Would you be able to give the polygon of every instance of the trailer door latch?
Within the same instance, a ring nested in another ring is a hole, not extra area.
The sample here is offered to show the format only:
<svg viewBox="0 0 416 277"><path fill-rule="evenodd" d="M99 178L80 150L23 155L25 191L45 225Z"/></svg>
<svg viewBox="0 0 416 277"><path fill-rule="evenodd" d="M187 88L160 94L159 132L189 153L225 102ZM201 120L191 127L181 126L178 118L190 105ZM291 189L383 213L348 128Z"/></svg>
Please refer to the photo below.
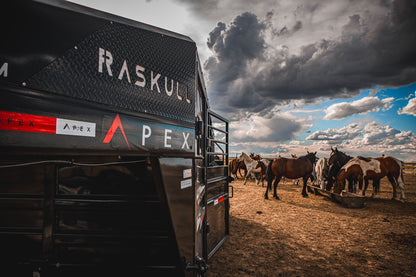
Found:
<svg viewBox="0 0 416 277"><path fill-rule="evenodd" d="M195 263L193 264L188 263L186 266L186 270L188 271L192 270L196 271L202 275L203 277L206 272L208 268L208 266L203 258L199 257L200 256L195 256Z"/></svg>

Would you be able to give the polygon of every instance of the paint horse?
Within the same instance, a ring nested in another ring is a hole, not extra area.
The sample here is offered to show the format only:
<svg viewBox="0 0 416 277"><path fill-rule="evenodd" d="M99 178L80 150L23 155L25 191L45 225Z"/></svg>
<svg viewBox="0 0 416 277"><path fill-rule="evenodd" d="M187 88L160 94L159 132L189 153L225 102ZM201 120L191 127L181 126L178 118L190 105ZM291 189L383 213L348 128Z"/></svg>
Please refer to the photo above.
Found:
<svg viewBox="0 0 416 277"><path fill-rule="evenodd" d="M405 202L405 185L403 175L403 171L402 162L390 156L384 156L386 157L373 158L375 159L370 158L356 157L347 162L341 169L334 185L333 192L340 194L343 190L345 186L345 180L349 178L356 178L359 183L359 187L362 188L363 179L365 182L365 187L361 194L365 196L365 191L368 186L368 181L373 179L373 197L375 193L375 189L379 183L381 178L387 176L393 188L393 199L396 199L397 195L396 188L399 187L401 191L400 201Z"/></svg>
<svg viewBox="0 0 416 277"><path fill-rule="evenodd" d="M277 186L282 177L285 177L291 179L295 179L302 178L303 182L302 197L308 197L306 190L306 185L309 178L313 179L313 175L312 175L315 162L316 162L316 153L308 153L308 154L302 157L289 159L285 158L278 158L269 163L266 175L267 182L267 186L265 195L265 199L268 199L268 190L271 190L272 182L274 179L273 188L274 186L273 197L279 200L276 192Z"/></svg>
<svg viewBox="0 0 416 277"><path fill-rule="evenodd" d="M261 168L256 168L258 161L254 160L247 155L246 153L242 152L242 153L237 159L237 161L243 161L247 169L247 173L243 184L244 186L246 184L247 180L251 175L253 173L259 173L261 172ZM257 186L259 181L256 177L256 184Z"/></svg>

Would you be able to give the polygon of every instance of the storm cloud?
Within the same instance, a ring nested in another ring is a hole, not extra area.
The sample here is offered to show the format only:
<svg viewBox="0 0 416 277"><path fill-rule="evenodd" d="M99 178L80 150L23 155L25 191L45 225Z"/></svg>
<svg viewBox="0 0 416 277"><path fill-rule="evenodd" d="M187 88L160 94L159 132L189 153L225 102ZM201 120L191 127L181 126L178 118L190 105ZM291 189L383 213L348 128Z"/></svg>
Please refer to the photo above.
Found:
<svg viewBox="0 0 416 277"><path fill-rule="evenodd" d="M222 111L240 109L253 112L260 112L277 104L294 99L305 99L312 102L322 98L348 98L358 94L363 89L372 88L377 85L386 86L399 86L412 83L416 78L416 34L414 27L416 23L416 1L400 0L395 2L383 1L378 4L371 2L374 8L368 5L368 9L361 12L340 15L345 17L346 23L341 26L336 35L320 38L312 42L303 44L299 37L305 25L301 20L294 20L293 25L276 26L278 12L269 11L263 20L252 13L247 12L238 16L228 25L221 22L210 33L207 44L213 54L205 63L209 78L209 87L213 103ZM324 4L309 7L308 11L311 15L325 8ZM284 43L289 38L298 43L296 51Z"/></svg>

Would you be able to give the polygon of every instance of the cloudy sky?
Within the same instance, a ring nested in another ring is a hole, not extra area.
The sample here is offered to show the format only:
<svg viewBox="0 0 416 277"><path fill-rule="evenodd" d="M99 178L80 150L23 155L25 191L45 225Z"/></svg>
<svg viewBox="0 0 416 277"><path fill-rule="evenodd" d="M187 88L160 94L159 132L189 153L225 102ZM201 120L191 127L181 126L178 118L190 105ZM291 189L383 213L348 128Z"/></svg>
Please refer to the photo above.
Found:
<svg viewBox="0 0 416 277"><path fill-rule="evenodd" d="M74 2L190 36L197 44L205 76L211 108L227 117L231 120L231 151L233 155L243 151L259 153L267 157L302 155L309 151L317 151L319 157L328 156L331 148L335 146L353 156L358 155L376 157L385 154L407 161L416 161L416 0L375 0L371 1L357 0L261 0L170 0L72 0Z"/></svg>

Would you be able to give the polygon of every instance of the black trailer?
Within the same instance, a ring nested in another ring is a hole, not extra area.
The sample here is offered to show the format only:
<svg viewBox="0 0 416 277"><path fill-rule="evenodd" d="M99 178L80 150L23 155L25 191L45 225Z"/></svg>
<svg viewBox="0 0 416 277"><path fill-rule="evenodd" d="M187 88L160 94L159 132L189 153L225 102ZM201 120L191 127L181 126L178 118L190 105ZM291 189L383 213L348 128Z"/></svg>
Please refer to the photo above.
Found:
<svg viewBox="0 0 416 277"><path fill-rule="evenodd" d="M67 2L66 1L12 1L1 4L2 41L0 47L0 198L0 271L8 276L127 276L186 276L203 275L207 268L207 261L223 243L229 234L228 121L210 110L195 43L185 36Z"/></svg>

